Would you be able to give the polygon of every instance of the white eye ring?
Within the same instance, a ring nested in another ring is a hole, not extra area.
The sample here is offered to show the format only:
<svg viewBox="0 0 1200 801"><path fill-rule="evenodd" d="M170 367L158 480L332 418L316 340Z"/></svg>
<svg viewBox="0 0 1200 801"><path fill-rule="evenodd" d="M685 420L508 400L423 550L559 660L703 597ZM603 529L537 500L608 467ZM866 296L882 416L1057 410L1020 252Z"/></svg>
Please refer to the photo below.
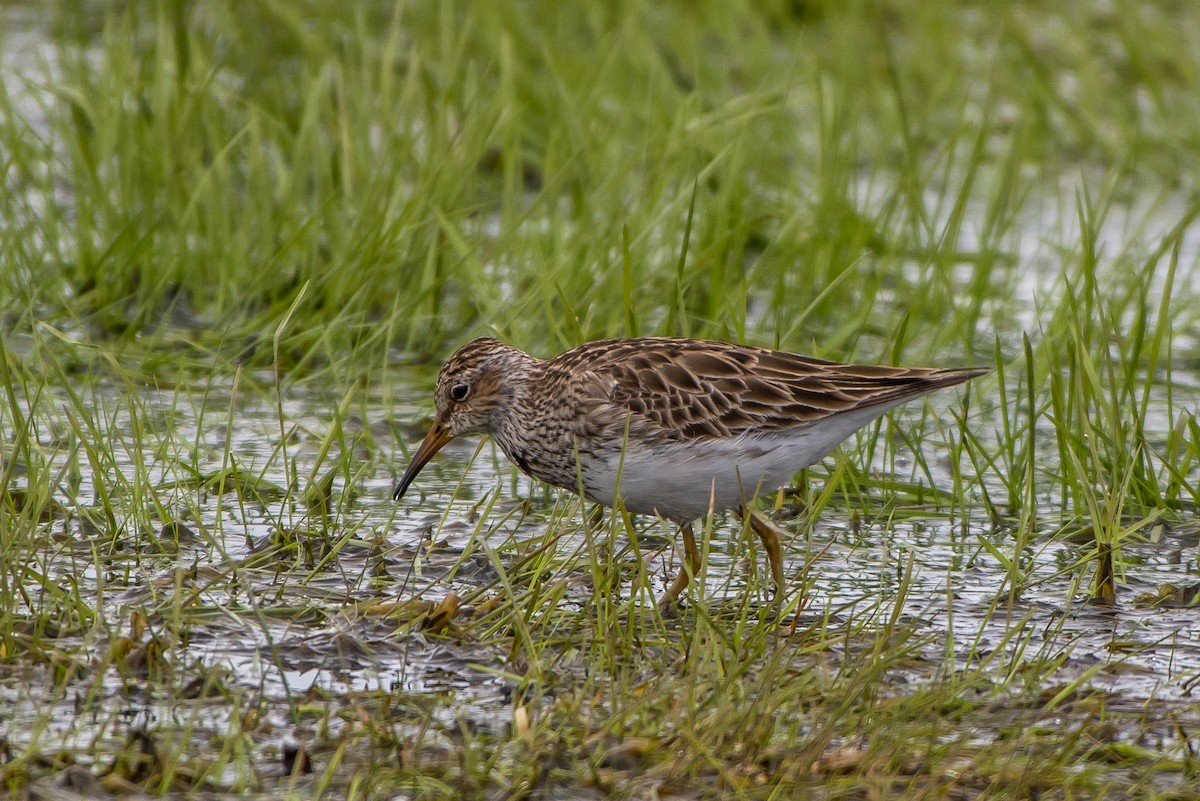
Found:
<svg viewBox="0 0 1200 801"><path fill-rule="evenodd" d="M451 387L449 393L451 399L457 402L465 401L469 397L470 391L470 386L467 384L456 384Z"/></svg>

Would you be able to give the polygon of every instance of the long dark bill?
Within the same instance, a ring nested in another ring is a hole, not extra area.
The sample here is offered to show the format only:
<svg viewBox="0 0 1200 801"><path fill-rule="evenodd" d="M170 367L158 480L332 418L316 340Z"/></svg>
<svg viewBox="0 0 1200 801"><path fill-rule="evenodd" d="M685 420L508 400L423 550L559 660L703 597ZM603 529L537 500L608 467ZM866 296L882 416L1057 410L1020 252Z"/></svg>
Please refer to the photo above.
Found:
<svg viewBox="0 0 1200 801"><path fill-rule="evenodd" d="M453 438L439 423L435 423L422 442L405 472L398 483L393 494L394 500L399 500L405 493L409 486L424 466L431 460L433 456Z"/></svg>

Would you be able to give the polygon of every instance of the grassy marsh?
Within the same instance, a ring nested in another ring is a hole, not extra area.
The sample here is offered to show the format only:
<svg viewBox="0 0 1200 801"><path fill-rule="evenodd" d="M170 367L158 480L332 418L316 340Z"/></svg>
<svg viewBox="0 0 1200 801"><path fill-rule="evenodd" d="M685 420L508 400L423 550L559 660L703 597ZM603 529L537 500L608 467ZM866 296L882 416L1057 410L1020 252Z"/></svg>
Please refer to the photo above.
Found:
<svg viewBox="0 0 1200 801"><path fill-rule="evenodd" d="M79 2L3 5L0 101L0 554L0 780L9 792L384 798L1189 797L1198 778L1197 459L1200 130L1200 9L1174 2L1044 3L269 3ZM663 619L650 603L674 559L670 528L591 511L520 477L489 445L457 444L423 473L412 502L394 505L389 491L427 417L433 370L455 344L486 331L543 355L601 335L687 334L777 346L835 359L995 366L993 376L891 415L763 504L788 531L789 605L775 619L760 556L732 519L714 519L703 533L709 563L678 618Z"/></svg>

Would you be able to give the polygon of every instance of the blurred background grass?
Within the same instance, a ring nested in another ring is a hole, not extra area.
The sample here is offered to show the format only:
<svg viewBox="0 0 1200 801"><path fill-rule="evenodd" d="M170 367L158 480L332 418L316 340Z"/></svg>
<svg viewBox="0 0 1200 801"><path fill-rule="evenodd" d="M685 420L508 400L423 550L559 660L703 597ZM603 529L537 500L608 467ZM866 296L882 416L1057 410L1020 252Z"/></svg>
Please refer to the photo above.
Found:
<svg viewBox="0 0 1200 801"><path fill-rule="evenodd" d="M684 334L774 344L836 358L963 362L1019 352L1022 331L1053 335L1063 277L1101 269L1102 299L1135 294L1157 236L1185 217L1200 173L1199 8L1184 2L1005 3L809 2L362 2L145 2L9 5L52 31L49 48L9 56L0 112L3 177L0 311L10 331L31 331L38 320L78 341L102 344L153 374L194 358L202 366L271 363L275 329L294 305L278 354L296 381L331 368L375 376L397 350L437 358L468 336L489 331L545 355L584 339L625 334ZM1089 225L1104 240L1097 268L1080 256Z"/></svg>

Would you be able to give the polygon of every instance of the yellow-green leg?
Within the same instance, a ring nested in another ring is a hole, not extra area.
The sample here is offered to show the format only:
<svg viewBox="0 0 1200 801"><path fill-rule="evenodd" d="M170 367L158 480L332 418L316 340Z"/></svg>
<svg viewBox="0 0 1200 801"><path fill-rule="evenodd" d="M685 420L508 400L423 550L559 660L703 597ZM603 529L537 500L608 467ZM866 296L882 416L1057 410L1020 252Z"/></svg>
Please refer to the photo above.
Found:
<svg viewBox="0 0 1200 801"><path fill-rule="evenodd" d="M688 584L692 575L698 575L701 565L701 556L696 544L691 524L682 524L680 528L684 546L684 561L677 576L659 602L660 608L666 608L673 604Z"/></svg>
<svg viewBox="0 0 1200 801"><path fill-rule="evenodd" d="M781 598L784 588L784 576L782 564L782 550L776 527L769 521L761 517L744 505L740 511L743 518L748 520L752 530L756 533L762 542L770 567L772 576L775 586L775 596L776 600Z"/></svg>

